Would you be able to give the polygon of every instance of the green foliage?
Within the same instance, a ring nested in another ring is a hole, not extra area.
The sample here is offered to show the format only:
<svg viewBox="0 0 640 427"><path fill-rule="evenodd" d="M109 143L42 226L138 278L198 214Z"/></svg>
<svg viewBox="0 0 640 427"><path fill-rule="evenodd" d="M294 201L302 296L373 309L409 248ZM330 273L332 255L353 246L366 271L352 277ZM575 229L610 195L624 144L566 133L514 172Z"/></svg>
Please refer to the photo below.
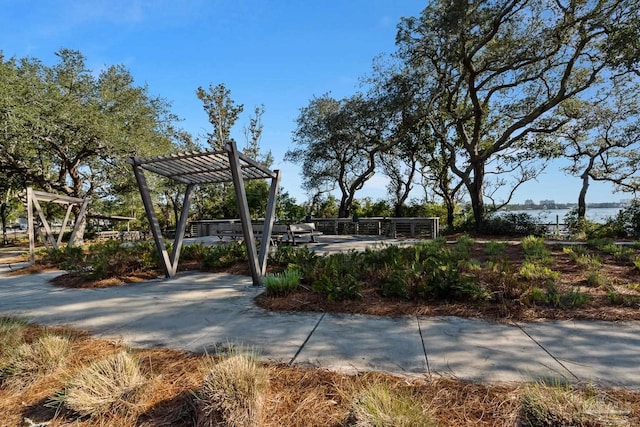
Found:
<svg viewBox="0 0 640 427"><path fill-rule="evenodd" d="M58 249L53 248L47 252L43 260L58 266L60 269L72 272L76 272L83 271L86 260L86 256L84 249L80 246L66 246Z"/></svg>
<svg viewBox="0 0 640 427"><path fill-rule="evenodd" d="M471 255L471 251L475 242L471 237L466 235L459 237L453 249L455 257L462 259L468 259Z"/></svg>
<svg viewBox="0 0 640 427"><path fill-rule="evenodd" d="M599 271L599 270L595 269L589 273L587 277L587 282L589 286L596 287L601 287L606 285L607 283L606 277Z"/></svg>
<svg viewBox="0 0 640 427"><path fill-rule="evenodd" d="M88 278L98 280L111 277L121 277L136 271L142 271L159 268L159 259L155 246L149 242L138 242L134 244L122 244L114 239L94 244L85 249L79 246L65 247L58 250L51 250L45 256L45 260L52 263L69 272L84 275Z"/></svg>
<svg viewBox="0 0 640 427"><path fill-rule="evenodd" d="M579 289L572 289L560 295L560 305L564 307L579 308L587 304L590 300L590 296L582 291L578 288Z"/></svg>
<svg viewBox="0 0 640 427"><path fill-rule="evenodd" d="M38 188L49 188L78 198L94 193L107 195L123 203L136 190L130 168L124 166L130 155L148 156L172 151L191 137L175 127L175 117L169 111L169 105L165 100L151 96L146 86L136 86L130 72L121 65L107 65L97 72L87 68L86 59L80 52L61 48L56 54L57 62L50 66L34 58L0 58L0 85L3 96L0 100L0 108L11 120L3 120L4 127L0 139L0 169Z"/></svg>
<svg viewBox="0 0 640 427"><path fill-rule="evenodd" d="M484 253L488 256L492 258L498 258L504 255L507 246L507 242L496 241L491 239L490 241L486 242L484 246Z"/></svg>
<svg viewBox="0 0 640 427"><path fill-rule="evenodd" d="M612 243L602 245L598 248L602 251L613 256L615 259L626 262L631 262L635 254L634 249L625 246Z"/></svg>
<svg viewBox="0 0 640 427"><path fill-rule="evenodd" d="M287 267L294 267L300 270L303 275L305 275L313 269L319 257L316 252L312 251L306 246L299 247L286 245L278 245L275 251L269 255L269 262L276 266Z"/></svg>
<svg viewBox="0 0 640 427"><path fill-rule="evenodd" d="M640 199L634 199L630 205L620 211L614 221L621 232L621 237L637 238L640 237Z"/></svg>
<svg viewBox="0 0 640 427"><path fill-rule="evenodd" d="M362 285L357 274L360 264L360 255L356 252L332 254L318 259L312 270L308 274L304 273L302 274L311 281L314 291L325 294L330 301L337 301L347 299L355 299L361 297L361 293Z"/></svg>
<svg viewBox="0 0 640 427"><path fill-rule="evenodd" d="M538 224L534 217L527 213L502 213L492 215L486 218L478 232L485 235L504 236L520 237L523 236L544 236L546 233L546 227Z"/></svg>
<svg viewBox="0 0 640 427"><path fill-rule="evenodd" d="M539 264L552 264L551 251L547 247L546 243L544 238L532 236L528 236L523 238L521 242L522 248L525 254L525 260Z"/></svg>
<svg viewBox="0 0 640 427"><path fill-rule="evenodd" d="M635 269L640 271L640 256L636 256L633 261L633 266L634 264Z"/></svg>
<svg viewBox="0 0 640 427"><path fill-rule="evenodd" d="M420 400L406 392L392 388L389 384L380 381L368 386L354 399L352 412L357 426L368 426L383 427L387 426L402 427L437 427L437 423L429 413L425 411Z"/></svg>
<svg viewBox="0 0 640 427"><path fill-rule="evenodd" d="M265 275L263 281L267 295L272 296L286 296L296 291L299 287L301 275L298 269L290 269L280 273L270 273Z"/></svg>
<svg viewBox="0 0 640 427"><path fill-rule="evenodd" d="M211 247L201 264L201 269L204 271L214 271L232 266L240 262L248 262L245 243L239 243L234 241L234 242L219 244Z"/></svg>
<svg viewBox="0 0 640 427"><path fill-rule="evenodd" d="M96 279L100 279L112 277L120 277L143 268L143 264L140 260L140 253L132 247L125 247L121 245L119 241L110 240L103 243L94 244L90 247L89 270L89 277Z"/></svg>
<svg viewBox="0 0 640 427"><path fill-rule="evenodd" d="M209 253L210 247L205 245L201 243L194 243L182 246L180 256L180 261L202 261Z"/></svg>
<svg viewBox="0 0 640 427"><path fill-rule="evenodd" d="M533 279L544 280L552 282L556 282L559 277L559 273L545 266L540 265L534 262L529 261L525 261L519 271L519 273L523 278L531 280Z"/></svg>

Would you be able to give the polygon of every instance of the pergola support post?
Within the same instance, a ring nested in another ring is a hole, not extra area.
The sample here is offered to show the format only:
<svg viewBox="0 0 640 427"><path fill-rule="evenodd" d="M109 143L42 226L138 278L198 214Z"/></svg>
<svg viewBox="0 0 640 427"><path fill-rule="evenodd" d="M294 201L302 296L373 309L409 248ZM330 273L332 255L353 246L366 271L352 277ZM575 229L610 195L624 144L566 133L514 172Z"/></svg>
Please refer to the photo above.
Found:
<svg viewBox="0 0 640 427"><path fill-rule="evenodd" d="M262 239L259 256L258 257L260 273L261 279L266 274L266 270L268 253L271 241L271 237L273 226L275 219L275 212L278 191L280 183L281 175L279 170L275 170L276 177L272 179L268 198L268 202L265 215L265 220L262 235Z"/></svg>
<svg viewBox="0 0 640 427"><path fill-rule="evenodd" d="M135 176L148 219L149 219L151 231L160 256L161 263L166 277L172 277L171 270L171 262L164 243L159 223L157 219L151 198L150 193L144 172L137 162L137 158L133 158L133 168Z"/></svg>
<svg viewBox="0 0 640 427"><path fill-rule="evenodd" d="M191 195L193 187L193 184L188 184L185 192L183 204L179 221L176 228L176 232L171 258L171 278L176 274L179 258L187 223L189 210L191 202Z"/></svg>
<svg viewBox="0 0 640 427"><path fill-rule="evenodd" d="M60 247L71 213L74 203L82 206L77 217L68 245L72 247L75 236L80 224L84 219L89 199L85 198L84 199L63 195L59 195L40 191L36 191L31 187L27 187L26 192L27 202L28 228L30 260L32 264L35 260L35 228L34 207L37 212L40 219L45 230L43 237L43 242L46 248L52 247L56 249ZM58 237L56 239L39 202L44 201L67 205L67 210Z"/></svg>
<svg viewBox="0 0 640 427"><path fill-rule="evenodd" d="M228 153L230 169L235 190L236 200L241 222L248 258L249 265L253 281L253 286L259 286L262 279L257 255L255 238L252 225L241 168L239 156L235 143L232 141L225 144L225 149Z"/></svg>
<svg viewBox="0 0 640 427"><path fill-rule="evenodd" d="M238 151L235 144L232 140L221 150L206 152L194 152L176 153L153 158L130 157L129 161L132 165L140 193L142 197L146 212L166 276L171 277L175 275L186 228L193 186L201 184L233 182L234 188L253 284L259 286L266 271L267 256L275 217L276 200L280 178L280 171L272 171L258 162L249 158ZM187 185L182 212L176 228L176 237L171 257L166 251L159 224L153 207L149 188L144 174L146 170ZM271 179L271 184L262 239L260 254L257 253L257 245L249 210L244 181L258 179Z"/></svg>

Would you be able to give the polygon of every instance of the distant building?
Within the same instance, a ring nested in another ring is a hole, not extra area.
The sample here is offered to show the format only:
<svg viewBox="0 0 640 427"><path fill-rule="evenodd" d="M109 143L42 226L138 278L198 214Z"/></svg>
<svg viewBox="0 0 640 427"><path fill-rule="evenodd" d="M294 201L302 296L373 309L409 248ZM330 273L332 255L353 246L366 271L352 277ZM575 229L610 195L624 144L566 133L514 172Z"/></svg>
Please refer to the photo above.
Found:
<svg viewBox="0 0 640 427"><path fill-rule="evenodd" d="M525 199L524 205L527 206L534 206L535 204L535 202L531 199L527 199L526 201Z"/></svg>
<svg viewBox="0 0 640 427"><path fill-rule="evenodd" d="M540 200L539 205L543 208L555 208L556 204L555 200Z"/></svg>

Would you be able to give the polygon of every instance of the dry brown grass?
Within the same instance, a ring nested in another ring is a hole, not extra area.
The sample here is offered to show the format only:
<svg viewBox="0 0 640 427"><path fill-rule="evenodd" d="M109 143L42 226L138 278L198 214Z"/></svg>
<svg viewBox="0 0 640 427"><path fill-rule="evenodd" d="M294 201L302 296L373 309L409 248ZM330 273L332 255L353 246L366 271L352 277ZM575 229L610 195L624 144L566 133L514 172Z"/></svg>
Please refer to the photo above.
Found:
<svg viewBox="0 0 640 427"><path fill-rule="evenodd" d="M285 426L345 426L354 422L354 402L362 398L364 392L381 383L400 396L407 396L421 404L423 410L430 414L438 426L516 427L522 414L524 395L531 386L514 384L490 385L470 383L450 378L432 377L406 377L377 373L350 375L314 368L293 367L285 365L256 365L265 370L268 379L264 391L264 400L262 408L262 425L266 427ZM124 350L118 342L94 340L85 334L71 334L70 330L26 326L23 334L24 342L34 343L44 335L58 333L71 337L72 349L65 365L64 374L50 374L20 390L12 390L0 386L1 427L29 425L24 421L26 417L36 423L49 422L48 427L56 427L72 425L80 427L103 426L187 427L196 425L201 416L200 409L194 396L203 386L209 368L218 364L219 358L166 349L127 350L139 361L139 374L149 379L134 404L123 404L120 411L101 416L83 417L61 405L52 405L51 400L69 385L69 378L74 377L97 360L114 357ZM631 390L577 389L587 397L596 396L595 402L602 401L626 415L628 423L619 425L640 425L640 392Z"/></svg>
<svg viewBox="0 0 640 427"><path fill-rule="evenodd" d="M267 371L255 361L253 355L235 351L219 360L208 356L204 359L206 374L201 387L197 394L198 405L201 412L197 425L204 427L222 425L233 427L257 427L262 425L262 417L264 401L264 393L268 382Z"/></svg>
<svg viewBox="0 0 640 427"><path fill-rule="evenodd" d="M519 416L520 424L526 426L565 426L588 427L627 426L635 425L629 417L630 410L621 408L619 404L606 394L590 388L578 389L568 385L551 385L540 383L534 383L526 386L522 395Z"/></svg>
<svg viewBox="0 0 640 427"><path fill-rule="evenodd" d="M32 343L24 343L9 350L8 361L2 371L3 385L10 389L17 390L22 389L38 381L48 375L55 373L63 367L67 360L71 349L71 343L69 338L64 336L45 334Z"/></svg>
<svg viewBox="0 0 640 427"><path fill-rule="evenodd" d="M115 354L107 356L81 369L73 375L67 383L66 391L60 398L66 407L82 416L98 417L108 415L125 415L136 414L142 406L142 395L148 380L142 372L137 358L124 350Z"/></svg>
<svg viewBox="0 0 640 427"><path fill-rule="evenodd" d="M392 386L388 381L378 380L355 394L352 406L352 415L354 427L436 427L437 425L429 409L424 407L422 398L409 390Z"/></svg>

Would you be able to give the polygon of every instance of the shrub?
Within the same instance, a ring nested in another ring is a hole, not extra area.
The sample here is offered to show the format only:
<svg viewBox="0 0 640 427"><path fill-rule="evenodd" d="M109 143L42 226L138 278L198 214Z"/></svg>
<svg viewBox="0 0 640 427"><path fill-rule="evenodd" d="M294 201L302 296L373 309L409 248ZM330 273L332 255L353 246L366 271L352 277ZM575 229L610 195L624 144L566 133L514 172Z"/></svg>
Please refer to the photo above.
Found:
<svg viewBox="0 0 640 427"><path fill-rule="evenodd" d="M531 280L534 279L544 280L552 282L556 282L559 277L559 272L554 271L549 268L530 261L525 261L519 271L519 273L523 278Z"/></svg>
<svg viewBox="0 0 640 427"><path fill-rule="evenodd" d="M629 262L632 260L635 253L634 249L624 246L613 243L609 243L600 246L599 249L604 252L612 256L616 259L625 262Z"/></svg>
<svg viewBox="0 0 640 427"><path fill-rule="evenodd" d="M84 367L74 376L70 379L67 385L66 393L56 398L68 408L83 416L90 416L94 417L115 414L124 415L140 406L144 389L148 381L142 373L138 359L125 351L121 351L113 355L104 358Z"/></svg>
<svg viewBox="0 0 640 427"><path fill-rule="evenodd" d="M584 218L578 218L577 209L574 208L567 213L564 218L564 221L571 235L575 239L595 239L610 238L620 236L621 232L615 220L609 219L603 224L597 223Z"/></svg>
<svg viewBox="0 0 640 427"><path fill-rule="evenodd" d="M244 427L260 426L264 401L264 394L268 379L267 371L256 363L250 355L233 353L216 364L213 358L208 358L207 374L201 387L196 395L201 417L199 425L220 425Z"/></svg>
<svg viewBox="0 0 640 427"><path fill-rule="evenodd" d="M640 256L636 256L633 261L633 264L636 270L640 270Z"/></svg>
<svg viewBox="0 0 640 427"><path fill-rule="evenodd" d="M424 299L455 300L463 299L480 300L487 299L489 296L484 288L476 283L474 278L462 274L458 264L449 257L450 253L444 252L439 256L431 256L423 261L421 269L421 281L416 290L417 296Z"/></svg>
<svg viewBox="0 0 640 427"><path fill-rule="evenodd" d="M333 254L320 258L309 275L303 273L304 277L308 277L312 284L313 288L316 292L326 294L329 300L334 301L348 299L355 299L361 297L361 290L362 286L359 280L358 273L360 269L359 253L353 251L348 253L341 253Z"/></svg>
<svg viewBox="0 0 640 427"><path fill-rule="evenodd" d="M267 274L264 278L264 284L267 295L272 296L286 296L296 291L299 286L301 275L298 269L290 269L280 273Z"/></svg>
<svg viewBox="0 0 640 427"><path fill-rule="evenodd" d="M310 250L307 246L298 247L283 245L279 245L273 253L269 256L270 262L274 265L299 270L302 276L307 276L313 269L319 257L315 252Z"/></svg>
<svg viewBox="0 0 640 427"><path fill-rule="evenodd" d="M86 255L83 248L79 246L66 246L58 249L53 248L45 255L44 260L57 266L61 269L70 272L82 272L87 268L86 263Z"/></svg>
<svg viewBox="0 0 640 427"><path fill-rule="evenodd" d="M352 411L356 426L368 427L383 426L406 427L433 427L438 426L432 416L425 411L420 400L405 392L392 389L388 384L378 381L365 389L353 400Z"/></svg>
<svg viewBox="0 0 640 427"><path fill-rule="evenodd" d="M607 281L605 276L598 270L595 269L589 273L587 277L587 282L589 286L596 287L601 287L606 285Z"/></svg>
<svg viewBox="0 0 640 427"><path fill-rule="evenodd" d="M631 421L624 411L620 410L615 404L608 402L602 397L598 396L591 390L583 391L575 389L568 385L549 385L541 383L535 383L527 386L522 394L519 415L519 425L536 426L586 426L593 427L614 425L619 426L631 425Z"/></svg>
<svg viewBox="0 0 640 427"><path fill-rule="evenodd" d="M640 237L640 199L634 199L631 204L619 212L615 220L616 224L620 230L623 237L635 238Z"/></svg>
<svg viewBox="0 0 640 427"><path fill-rule="evenodd" d="M527 213L504 213L502 214L493 214L486 218L482 226L478 231L483 234L487 235L506 236L520 237L529 235L542 236L546 235L546 226L537 223L540 221Z"/></svg>
<svg viewBox="0 0 640 427"><path fill-rule="evenodd" d="M89 249L89 276L94 279L99 279L124 276L136 271L143 269L144 265L141 261L141 256L136 246L130 247L122 246L119 241L110 240L105 242L92 245Z"/></svg>
<svg viewBox="0 0 640 427"><path fill-rule="evenodd" d="M181 249L180 259L184 261L201 261L208 255L210 247L198 242L188 245L184 245Z"/></svg>
<svg viewBox="0 0 640 427"><path fill-rule="evenodd" d="M573 289L564 293L560 297L560 304L564 307L578 308L583 306L587 304L590 300L590 296L588 294L583 292L579 289Z"/></svg>
<svg viewBox="0 0 640 427"><path fill-rule="evenodd" d="M530 259L541 260L545 260L550 257L551 253L547 247L544 238L533 236L525 236L521 241L521 245L524 252L526 258Z"/></svg>
<svg viewBox="0 0 640 427"><path fill-rule="evenodd" d="M505 252L507 246L507 242L495 241L496 240L491 240L485 243L484 249L484 253L488 256L494 258L498 258L503 256Z"/></svg>
<svg viewBox="0 0 640 427"><path fill-rule="evenodd" d="M228 242L230 243L219 244L211 247L203 260L202 259L201 268L205 271L214 271L232 266L240 262L247 262L246 246L242 243L236 242Z"/></svg>

